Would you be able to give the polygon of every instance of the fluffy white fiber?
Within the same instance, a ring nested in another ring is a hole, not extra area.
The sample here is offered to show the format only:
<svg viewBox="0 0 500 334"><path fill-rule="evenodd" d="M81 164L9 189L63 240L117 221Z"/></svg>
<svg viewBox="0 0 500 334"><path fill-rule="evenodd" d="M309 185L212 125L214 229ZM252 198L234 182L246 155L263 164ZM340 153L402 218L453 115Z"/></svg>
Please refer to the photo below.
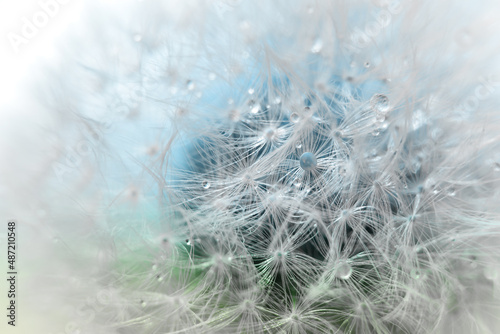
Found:
<svg viewBox="0 0 500 334"><path fill-rule="evenodd" d="M32 316L44 314L47 333L358 333L497 333L500 328L500 210L500 118L499 5L494 1L259 1L144 1L88 3L82 11L81 26L67 31L55 63L47 67L35 91L47 117L37 145L45 150L35 171L25 173L11 204L14 214L19 215L27 198L36 215L25 215L32 242L23 252L30 269L24 302L29 303ZM31 161L26 153L18 161Z"/></svg>

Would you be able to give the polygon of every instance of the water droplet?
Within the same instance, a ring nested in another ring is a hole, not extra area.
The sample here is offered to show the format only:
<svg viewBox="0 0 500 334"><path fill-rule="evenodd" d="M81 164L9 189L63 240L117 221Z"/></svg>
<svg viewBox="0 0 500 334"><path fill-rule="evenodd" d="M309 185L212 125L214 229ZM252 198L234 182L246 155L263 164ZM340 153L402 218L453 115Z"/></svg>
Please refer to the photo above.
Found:
<svg viewBox="0 0 500 334"><path fill-rule="evenodd" d="M302 143L303 142L299 141L297 142L295 147L298 149L302 148Z"/></svg>
<svg viewBox="0 0 500 334"><path fill-rule="evenodd" d="M192 80L188 80L187 82L186 80L186 88L190 91L194 90L195 86L195 84Z"/></svg>
<svg viewBox="0 0 500 334"><path fill-rule="evenodd" d="M484 274L485 278L492 281L496 280L498 276L498 272L496 268L492 267L485 267L484 270Z"/></svg>
<svg viewBox="0 0 500 334"><path fill-rule="evenodd" d="M205 189L209 189L211 185L208 181L203 181L202 183L202 187Z"/></svg>
<svg viewBox="0 0 500 334"><path fill-rule="evenodd" d="M386 115L382 113L377 113L376 117L375 118L376 122L379 123L383 123L386 119Z"/></svg>
<svg viewBox="0 0 500 334"><path fill-rule="evenodd" d="M382 131L386 130L389 126L389 122L383 121L379 121L376 123L376 127L381 131Z"/></svg>
<svg viewBox="0 0 500 334"><path fill-rule="evenodd" d="M417 280L420 279L421 275L420 270L416 268L414 268L410 271L410 275L413 279Z"/></svg>
<svg viewBox="0 0 500 334"><path fill-rule="evenodd" d="M187 239L185 240L186 244L190 246L191 244L191 240L189 239Z"/></svg>
<svg viewBox="0 0 500 334"><path fill-rule="evenodd" d="M345 280L349 279L351 277L352 273L352 268L350 264L346 262L341 262L337 267L335 270L335 277Z"/></svg>
<svg viewBox="0 0 500 334"><path fill-rule="evenodd" d="M369 68L371 66L370 62L366 61L364 64L365 69L366 68Z"/></svg>
<svg viewBox="0 0 500 334"><path fill-rule="evenodd" d="M380 129L377 128L373 130L371 134L373 135L371 136L379 136L380 134Z"/></svg>
<svg viewBox="0 0 500 334"><path fill-rule="evenodd" d="M250 111L252 114L256 114L261 110L259 105L256 105L252 107Z"/></svg>
<svg viewBox="0 0 500 334"><path fill-rule="evenodd" d="M300 187L302 183L301 182L300 178L296 178L293 182L293 185L298 188Z"/></svg>
<svg viewBox="0 0 500 334"><path fill-rule="evenodd" d="M317 53L321 52L322 48L323 48L323 44L322 40L318 38L313 45L311 49L311 52L316 54Z"/></svg>
<svg viewBox="0 0 500 334"><path fill-rule="evenodd" d="M275 103L276 105L281 103L281 98L280 96L276 96L273 101L274 105Z"/></svg>
<svg viewBox="0 0 500 334"><path fill-rule="evenodd" d="M214 73L209 73L208 77L210 81L211 80L212 81L216 79L216 74Z"/></svg>
<svg viewBox="0 0 500 334"><path fill-rule="evenodd" d="M158 269L158 267L155 263L152 267L153 272L154 271Z"/></svg>
<svg viewBox="0 0 500 334"><path fill-rule="evenodd" d="M298 122L300 119L300 117L298 113L295 112L290 115L290 121L293 123L298 123Z"/></svg>
<svg viewBox="0 0 500 334"><path fill-rule="evenodd" d="M135 34L134 37L134 41L137 42L141 42L142 38L142 35L140 34Z"/></svg>
<svg viewBox="0 0 500 334"><path fill-rule="evenodd" d="M163 281L163 277L161 275L157 275L156 277L158 282L159 282Z"/></svg>
<svg viewBox="0 0 500 334"><path fill-rule="evenodd" d="M264 137L266 141L273 141L275 138L276 133L275 129L271 128L268 128L264 130Z"/></svg>
<svg viewBox="0 0 500 334"><path fill-rule="evenodd" d="M306 152L301 155L300 160L300 166L303 170L308 171L310 171L316 168L317 164L317 160L314 154L310 152Z"/></svg>
<svg viewBox="0 0 500 334"><path fill-rule="evenodd" d="M374 94L370 100L370 103L371 107L376 113L384 115L388 112L390 108L388 96L381 94ZM384 119L385 121L385 116Z"/></svg>
<svg viewBox="0 0 500 334"><path fill-rule="evenodd" d="M319 227L318 226L317 223L314 223L313 226L315 228Z"/></svg>
<svg viewBox="0 0 500 334"><path fill-rule="evenodd" d="M146 307L147 303L143 300L140 301L141 307Z"/></svg>
<svg viewBox="0 0 500 334"><path fill-rule="evenodd" d="M456 189L454 187L450 187L448 190L448 195L452 197L454 197L456 194Z"/></svg>
<svg viewBox="0 0 500 334"><path fill-rule="evenodd" d="M344 135L343 131L339 130L335 130L333 133L334 137L338 139L342 139L344 136Z"/></svg>
<svg viewBox="0 0 500 334"><path fill-rule="evenodd" d="M248 94L253 95L255 91L253 88L249 88L251 89L248 89Z"/></svg>
<svg viewBox="0 0 500 334"><path fill-rule="evenodd" d="M424 252L424 248L420 246L417 246L415 249L415 253L419 254L423 254Z"/></svg>

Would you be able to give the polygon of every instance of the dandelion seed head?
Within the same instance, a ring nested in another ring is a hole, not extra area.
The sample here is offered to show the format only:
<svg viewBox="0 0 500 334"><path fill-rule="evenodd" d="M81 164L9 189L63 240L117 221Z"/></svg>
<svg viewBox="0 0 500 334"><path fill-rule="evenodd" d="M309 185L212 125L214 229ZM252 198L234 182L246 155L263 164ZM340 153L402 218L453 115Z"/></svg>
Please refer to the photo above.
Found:
<svg viewBox="0 0 500 334"><path fill-rule="evenodd" d="M494 311L500 309L494 290L497 283L498 189L497 136L496 83L484 88L481 92L493 90L487 99L474 96L478 74L488 72L494 47L463 47L475 42L462 36L453 19L464 18L461 7L427 1L422 5L404 1L395 8L387 1L325 1L261 2L223 1L203 3L135 3L130 20L148 18L149 29L128 28L128 18L104 19L92 40L96 50L78 55L75 69L60 76L63 83L80 82L77 90L58 94L63 103L86 128L92 128L91 141L98 143L95 155L74 155L63 162L78 171L92 165L90 174L103 176L104 181L91 185L96 203L82 200L82 206L104 208L101 215L86 215L98 232L85 234L87 238L109 233L121 252L96 251L102 283L119 291L119 302L109 304L95 322L119 332L206 333L446 333L446 325L465 315L479 313L481 303L467 294L483 293ZM473 110L458 107L462 99L477 107ZM113 124L114 130L102 135L103 124ZM435 30L443 25L445 37L437 37ZM472 37L478 24L468 20ZM98 46L100 41L113 40L113 45ZM79 187L90 184L82 177ZM111 122L104 121L111 108ZM369 29L376 23L379 31Z"/></svg>

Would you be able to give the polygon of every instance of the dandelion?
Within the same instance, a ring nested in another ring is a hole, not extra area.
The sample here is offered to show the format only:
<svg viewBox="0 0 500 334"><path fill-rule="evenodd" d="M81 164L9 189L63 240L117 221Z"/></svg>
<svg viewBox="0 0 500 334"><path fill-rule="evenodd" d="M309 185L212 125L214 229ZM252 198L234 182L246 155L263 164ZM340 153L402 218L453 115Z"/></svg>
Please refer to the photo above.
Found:
<svg viewBox="0 0 500 334"><path fill-rule="evenodd" d="M493 87L474 110L456 107L474 93L481 76L496 69L493 31L479 32L495 5L485 0L480 11L448 1L438 3L409 1L294 1L134 2L112 15L113 4L93 4L113 19L95 19L99 32L87 27L88 49L77 42L71 46L76 61L68 57L70 72L57 77L70 92L61 91L56 106L74 101L76 124L102 124L110 116L116 126L104 138L91 168L98 176L90 188L98 195L96 230L87 236L109 236L113 256L96 270L97 284L113 290L112 300L103 307L102 316L79 326L123 333L494 333L500 312L498 240L500 229L498 208L500 148L497 135L498 95ZM379 17L387 18L377 31L362 32L370 39L352 46L360 28L375 26ZM132 113L112 113L108 106L117 94ZM465 26L478 41L464 47L460 34ZM140 94L122 94L123 87L134 86ZM68 88L76 77L81 86Z"/></svg>

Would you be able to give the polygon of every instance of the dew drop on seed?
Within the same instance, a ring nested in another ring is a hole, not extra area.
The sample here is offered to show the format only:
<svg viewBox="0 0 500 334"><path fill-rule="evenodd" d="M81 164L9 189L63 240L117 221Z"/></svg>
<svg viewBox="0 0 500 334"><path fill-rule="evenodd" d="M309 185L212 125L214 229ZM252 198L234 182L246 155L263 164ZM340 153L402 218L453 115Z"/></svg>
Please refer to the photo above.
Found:
<svg viewBox="0 0 500 334"><path fill-rule="evenodd" d="M386 117L386 115L382 113L377 113L376 117L375 118L376 122L379 123L385 123Z"/></svg>
<svg viewBox="0 0 500 334"><path fill-rule="evenodd" d="M318 38L314 43L311 49L311 52L315 54L320 53L323 47L323 42L322 40Z"/></svg>
<svg viewBox="0 0 500 334"><path fill-rule="evenodd" d="M448 195L452 197L454 197L456 195L456 191L454 187L450 187L448 190Z"/></svg>
<svg viewBox="0 0 500 334"><path fill-rule="evenodd" d="M209 189L211 185L208 181L203 181L202 183L202 187L205 189Z"/></svg>
<svg viewBox="0 0 500 334"><path fill-rule="evenodd" d="M212 72L211 74L210 72L208 76L209 80L214 81L216 78L216 74Z"/></svg>
<svg viewBox="0 0 500 334"><path fill-rule="evenodd" d="M377 128L372 131L372 136L376 136L375 137L380 135L380 129Z"/></svg>
<svg viewBox="0 0 500 334"><path fill-rule="evenodd" d="M384 131L385 130L389 127L389 123L386 121L379 121L381 122L377 122L377 126L380 131Z"/></svg>
<svg viewBox="0 0 500 334"><path fill-rule="evenodd" d="M260 110L260 106L258 105L256 105L252 107L250 111L253 114L257 114Z"/></svg>
<svg viewBox="0 0 500 334"><path fill-rule="evenodd" d="M248 89L248 93L249 95L253 95L255 91L253 88L249 88L251 89Z"/></svg>
<svg viewBox="0 0 500 334"><path fill-rule="evenodd" d="M352 274L352 268L350 264L345 262L343 262L338 265L335 271L335 275L336 277L341 279L346 280L350 278Z"/></svg>
<svg viewBox="0 0 500 334"><path fill-rule="evenodd" d="M191 245L191 240L190 239L186 239L185 241L187 245Z"/></svg>
<svg viewBox="0 0 500 334"><path fill-rule="evenodd" d="M300 118L299 114L295 112L291 114L290 117L290 121L293 123L298 123L298 122Z"/></svg>
<svg viewBox="0 0 500 334"><path fill-rule="evenodd" d="M390 108L388 96L381 94L374 94L370 100L370 104L372 109L376 112L380 114L384 114L388 112ZM384 119L385 121L385 116Z"/></svg>
<svg viewBox="0 0 500 334"><path fill-rule="evenodd" d="M140 301L141 307L145 308L143 307L146 307L147 303L143 300Z"/></svg>
<svg viewBox="0 0 500 334"><path fill-rule="evenodd" d="M344 133L340 130L335 130L333 134L335 138L340 139L342 139L344 135Z"/></svg>
<svg viewBox="0 0 500 334"><path fill-rule="evenodd" d="M282 97L278 96L274 98L273 103L276 105L281 103L281 98Z"/></svg>
<svg viewBox="0 0 500 334"><path fill-rule="evenodd" d="M411 278L415 279L416 280L420 279L421 275L420 271L418 269L414 268L413 268L410 273Z"/></svg>
<svg viewBox="0 0 500 334"><path fill-rule="evenodd" d="M302 184L300 179L298 178L294 180L293 185L298 188L302 185L300 184Z"/></svg>
<svg viewBox="0 0 500 334"><path fill-rule="evenodd" d="M195 86L194 82L192 80L188 80L187 82L186 80L186 88L190 91L194 90Z"/></svg>
<svg viewBox="0 0 500 334"><path fill-rule="evenodd" d="M154 271L158 269L158 267L155 263L152 267L153 272Z"/></svg>
<svg viewBox="0 0 500 334"><path fill-rule="evenodd" d="M298 149L302 148L302 143L299 141L297 142L295 147Z"/></svg>
<svg viewBox="0 0 500 334"><path fill-rule="evenodd" d="M303 170L308 171L310 171L316 168L317 164L317 160L314 154L310 152L306 152L301 155L300 160L300 166Z"/></svg>
<svg viewBox="0 0 500 334"><path fill-rule="evenodd" d="M269 128L264 131L264 137L267 141L271 141L274 140L276 132L274 129L270 128Z"/></svg>
<svg viewBox="0 0 500 334"><path fill-rule="evenodd" d="M366 68L369 68L371 66L370 62L366 61L364 64L365 69Z"/></svg>
<svg viewBox="0 0 500 334"><path fill-rule="evenodd" d="M498 276L498 272L497 272L496 268L492 267L485 267L484 270L484 274L485 278L489 280L494 281L496 280Z"/></svg>

